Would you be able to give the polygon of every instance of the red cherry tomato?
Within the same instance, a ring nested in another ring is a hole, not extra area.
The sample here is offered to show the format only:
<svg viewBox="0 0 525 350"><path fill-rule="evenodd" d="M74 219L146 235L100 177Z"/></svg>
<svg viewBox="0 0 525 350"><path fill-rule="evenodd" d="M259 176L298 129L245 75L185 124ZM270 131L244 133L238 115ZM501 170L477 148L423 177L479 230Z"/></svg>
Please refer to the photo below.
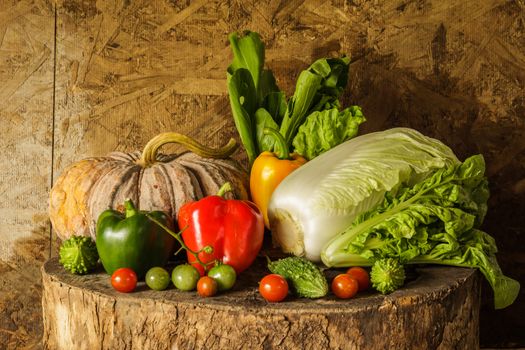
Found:
<svg viewBox="0 0 525 350"><path fill-rule="evenodd" d="M370 281L368 272L364 269L361 267L352 267L347 270L346 274L350 275L352 277L357 280L359 288L358 290L361 291L365 290L369 288Z"/></svg>
<svg viewBox="0 0 525 350"><path fill-rule="evenodd" d="M285 278L277 274L269 274L262 279L259 284L259 291L262 297L269 302L279 302L285 299L288 293L288 284Z"/></svg>
<svg viewBox="0 0 525 350"><path fill-rule="evenodd" d="M353 297L357 293L358 289L358 283L356 279L345 273L346 274L340 274L336 276L333 280L331 285L332 291L337 297L343 299L347 299Z"/></svg>
<svg viewBox="0 0 525 350"><path fill-rule="evenodd" d="M127 293L132 292L136 288L137 282L137 275L132 269L128 268L119 268L112 274L111 279L111 283L114 289L120 292Z"/></svg>
<svg viewBox="0 0 525 350"><path fill-rule="evenodd" d="M208 276L203 276L198 280L197 285L197 291L200 296L205 297L209 297L213 296L217 293L218 287L218 285L216 281L212 278Z"/></svg>

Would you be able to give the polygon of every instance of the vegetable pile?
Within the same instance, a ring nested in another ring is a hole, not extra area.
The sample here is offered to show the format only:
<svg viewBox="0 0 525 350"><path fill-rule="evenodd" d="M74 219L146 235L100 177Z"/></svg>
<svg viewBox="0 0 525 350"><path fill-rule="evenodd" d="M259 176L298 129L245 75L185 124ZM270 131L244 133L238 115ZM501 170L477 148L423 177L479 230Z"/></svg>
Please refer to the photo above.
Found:
<svg viewBox="0 0 525 350"><path fill-rule="evenodd" d="M246 151L251 168L250 179L250 188L252 200L258 205L263 214L266 227L269 227L267 208L272 192L286 176L306 162L325 152L331 148L357 135L358 127L366 119L357 105L342 110L339 99L347 83L349 65L350 61L348 57L319 59L299 74L294 95L287 100L285 93L279 90L272 72L264 68L265 50L258 34L254 32L247 32L241 39L236 32L229 36L234 58L227 71L228 89L232 113L241 141Z"/></svg>
<svg viewBox="0 0 525 350"><path fill-rule="evenodd" d="M502 273L496 258L497 248L494 238L480 229L486 214L489 195L483 155L474 155L461 162L446 144L408 128L395 128L358 136L359 125L366 121L359 106L342 107L339 99L347 83L350 61L348 57L318 59L299 74L293 96L287 98L279 88L271 71L265 67L265 48L257 32L247 32L240 38L236 32L229 36L234 59L227 70L227 84L233 119L248 158L251 201L247 200L247 173L239 169L234 161L227 159L237 145L232 141L220 150L209 149L180 134L164 133L149 142L141 157L119 154L103 160L96 158L73 165L51 195L52 224L59 227L60 237L69 237L76 232L96 238L74 236L62 242L59 261L70 273L83 274L93 271L100 260L116 291L133 292L142 279L152 290L163 291L172 285L179 291L197 291L199 296L208 297L231 290L256 259L263 244L265 226L270 230L274 244L293 256L273 261L268 258L268 274L262 277L257 288L262 298L269 302L281 302L291 296L314 299L326 297L330 291L338 298L348 299L371 287L386 295L404 286L406 264L438 264L480 269L494 291L494 304L497 309L511 305L519 294L520 283ZM181 142L207 159L191 154L173 158L157 157L158 148L169 142ZM186 261L170 272L164 268L177 247L186 251ZM329 281L325 275L326 268L349 268ZM123 171L121 180L105 182L110 169ZM157 171L163 176L149 176L144 187L136 190L136 184ZM88 177L79 176L85 169L99 169ZM137 207L132 200L122 198L126 193L137 197ZM142 202L151 210L138 210ZM116 206L123 203L125 212L118 211ZM85 188L93 189L94 195L87 195ZM98 200L86 204L90 197Z"/></svg>

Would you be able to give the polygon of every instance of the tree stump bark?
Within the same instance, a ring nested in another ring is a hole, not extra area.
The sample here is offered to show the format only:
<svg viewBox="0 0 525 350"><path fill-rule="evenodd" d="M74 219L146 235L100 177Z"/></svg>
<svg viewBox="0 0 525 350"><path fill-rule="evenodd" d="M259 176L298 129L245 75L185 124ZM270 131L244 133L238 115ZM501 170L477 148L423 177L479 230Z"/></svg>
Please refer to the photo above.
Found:
<svg viewBox="0 0 525 350"><path fill-rule="evenodd" d="M317 300L290 297L282 303L269 304L258 294L257 283L267 272L262 258L254 266L240 276L234 289L211 298L201 298L194 292L181 292L172 287L160 292L151 290L141 281L134 293L124 294L112 290L108 276L101 271L85 276L71 275L61 267L56 259L51 259L42 267L43 287L44 348L51 349L305 349L479 349L479 335L480 279L477 272L471 269L435 266L414 268L411 278L403 288L385 297L372 290L359 293L354 299L338 300L332 294ZM328 271L329 281L338 271Z"/></svg>

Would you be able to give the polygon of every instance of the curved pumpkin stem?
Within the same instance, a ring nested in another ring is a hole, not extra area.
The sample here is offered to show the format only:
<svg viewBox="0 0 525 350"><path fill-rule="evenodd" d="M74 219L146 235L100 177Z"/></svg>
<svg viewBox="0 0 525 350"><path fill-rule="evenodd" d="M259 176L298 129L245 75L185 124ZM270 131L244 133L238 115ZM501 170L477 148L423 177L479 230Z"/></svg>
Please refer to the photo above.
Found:
<svg viewBox="0 0 525 350"><path fill-rule="evenodd" d="M141 156L137 163L144 167L148 167L152 165L157 161L156 159L159 148L168 143L177 143L183 145L189 150L202 157L209 158L219 158L223 159L229 157L237 148L237 143L232 137L226 145L220 148L216 149L209 148L201 144L194 139L182 134L174 132L166 132L158 135L151 139L145 146Z"/></svg>

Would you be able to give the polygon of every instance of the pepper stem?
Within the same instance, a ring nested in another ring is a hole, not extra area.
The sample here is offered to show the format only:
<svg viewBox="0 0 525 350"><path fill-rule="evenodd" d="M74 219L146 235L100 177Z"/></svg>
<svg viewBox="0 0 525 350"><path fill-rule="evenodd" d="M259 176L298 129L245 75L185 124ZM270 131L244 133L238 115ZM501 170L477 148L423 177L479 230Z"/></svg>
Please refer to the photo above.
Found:
<svg viewBox="0 0 525 350"><path fill-rule="evenodd" d="M146 216L152 221L163 229L177 240L181 246L181 249L185 250L195 258L197 263L201 265L205 270L210 265L218 263L216 258L213 261L206 263L201 260L198 253L204 252L207 254L213 254L213 247L208 245L204 247L198 251L194 251L186 245L181 237L182 233L187 227L183 228L182 230L177 233L174 232L161 222L156 219L149 214L145 213ZM179 249L176 254L181 251Z"/></svg>
<svg viewBox="0 0 525 350"><path fill-rule="evenodd" d="M217 193L217 196L223 197L227 192L233 192L233 188L230 182L227 182L222 185Z"/></svg>
<svg viewBox="0 0 525 350"><path fill-rule="evenodd" d="M127 198L124 202L125 213L125 217L128 218L135 215L139 213L139 212L131 199Z"/></svg>
<svg viewBox="0 0 525 350"><path fill-rule="evenodd" d="M275 153L279 159L288 159L289 157L289 150L286 142L284 138L279 131L276 130L271 128L266 127L262 130L265 136L270 136L273 140L275 142L276 148Z"/></svg>
<svg viewBox="0 0 525 350"><path fill-rule="evenodd" d="M225 146L217 149L210 148L201 144L194 139L182 134L174 132L165 132L167 133L162 133L152 138L145 146L140 159L136 163L145 168L154 164L157 160L157 155L159 148L168 143L177 143L184 146L191 151L202 157L209 158L219 158L223 159L228 157L236 150L238 146L235 140L232 137Z"/></svg>

